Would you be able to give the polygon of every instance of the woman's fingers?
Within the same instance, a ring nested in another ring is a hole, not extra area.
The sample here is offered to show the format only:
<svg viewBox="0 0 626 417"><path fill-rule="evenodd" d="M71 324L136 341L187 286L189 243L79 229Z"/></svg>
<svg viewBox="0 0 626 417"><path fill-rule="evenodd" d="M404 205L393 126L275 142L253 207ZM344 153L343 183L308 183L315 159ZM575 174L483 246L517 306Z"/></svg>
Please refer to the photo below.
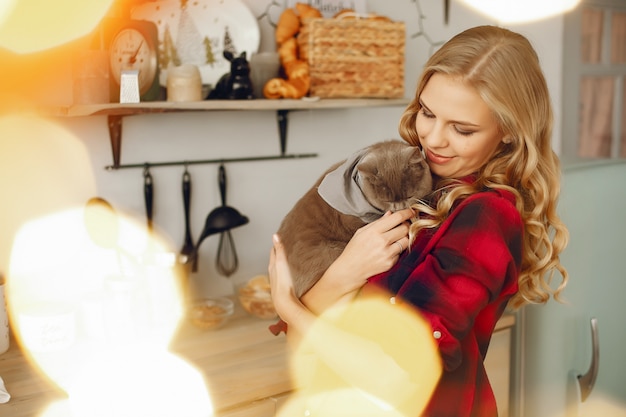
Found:
<svg viewBox="0 0 626 417"><path fill-rule="evenodd" d="M365 226L366 227L370 227L379 231L382 232L390 230L401 224L407 223L408 227L408 221L415 216L414 211L410 208L405 209L394 212L387 212L379 219Z"/></svg>
<svg viewBox="0 0 626 417"><path fill-rule="evenodd" d="M359 229L347 245L340 257L343 271L351 271L354 275L354 285L362 285L363 281L372 276L388 270L397 262L400 255L408 247L409 241L408 237L409 229L409 224L407 220L415 215L411 209L391 213L387 213L379 219Z"/></svg>
<svg viewBox="0 0 626 417"><path fill-rule="evenodd" d="M391 250L396 256L400 256L408 247L409 243L409 241L408 237L402 237L402 238L394 241L390 243Z"/></svg>
<svg viewBox="0 0 626 417"><path fill-rule="evenodd" d="M278 283L290 276L286 261L283 247L278 236L275 234L273 237L273 246L270 252L270 258L268 268L270 282L272 289L278 287Z"/></svg>
<svg viewBox="0 0 626 417"><path fill-rule="evenodd" d="M291 272L288 264L283 246L277 234L273 235L273 246L270 252L270 257L268 269L270 284L270 289L275 308L279 315L284 319L283 315L284 311L289 308L293 291L293 284Z"/></svg>
<svg viewBox="0 0 626 417"><path fill-rule="evenodd" d="M415 216L412 209L409 208L392 213L388 212L379 219L363 227L359 231L359 233L378 235L382 236L385 243L390 245L397 241L401 241L402 246L406 249L408 245L408 236L410 224L408 220Z"/></svg>

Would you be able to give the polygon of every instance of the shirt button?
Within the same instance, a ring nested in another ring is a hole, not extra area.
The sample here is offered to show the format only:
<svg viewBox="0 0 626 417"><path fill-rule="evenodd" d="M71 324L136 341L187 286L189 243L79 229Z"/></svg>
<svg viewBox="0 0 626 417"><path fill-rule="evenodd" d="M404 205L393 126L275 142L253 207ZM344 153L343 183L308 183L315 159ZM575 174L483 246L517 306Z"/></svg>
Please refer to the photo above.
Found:
<svg viewBox="0 0 626 417"><path fill-rule="evenodd" d="M396 298L392 296L389 300L390 304L396 304Z"/></svg>
<svg viewBox="0 0 626 417"><path fill-rule="evenodd" d="M439 330L433 332L433 337L438 340L439 339L441 338L442 334Z"/></svg>

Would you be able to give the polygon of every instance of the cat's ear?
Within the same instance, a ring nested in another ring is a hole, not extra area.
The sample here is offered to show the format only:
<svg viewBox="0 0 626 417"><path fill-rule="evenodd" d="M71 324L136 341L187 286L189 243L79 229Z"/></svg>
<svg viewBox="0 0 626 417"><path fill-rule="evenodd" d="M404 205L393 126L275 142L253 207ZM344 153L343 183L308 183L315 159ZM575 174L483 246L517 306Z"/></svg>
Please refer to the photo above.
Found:
<svg viewBox="0 0 626 417"><path fill-rule="evenodd" d="M425 158L423 156L422 150L420 147L416 146L409 146L402 152L405 152L407 159L412 163L418 163Z"/></svg>
<svg viewBox="0 0 626 417"><path fill-rule="evenodd" d="M358 164L357 169L362 176L374 176L378 174L378 167L376 163L370 158L371 159L365 159L360 163Z"/></svg>
<svg viewBox="0 0 626 417"><path fill-rule="evenodd" d="M378 172L378 166L377 149L375 145L369 147L367 151L360 159L356 167L358 171L361 175L376 175Z"/></svg>

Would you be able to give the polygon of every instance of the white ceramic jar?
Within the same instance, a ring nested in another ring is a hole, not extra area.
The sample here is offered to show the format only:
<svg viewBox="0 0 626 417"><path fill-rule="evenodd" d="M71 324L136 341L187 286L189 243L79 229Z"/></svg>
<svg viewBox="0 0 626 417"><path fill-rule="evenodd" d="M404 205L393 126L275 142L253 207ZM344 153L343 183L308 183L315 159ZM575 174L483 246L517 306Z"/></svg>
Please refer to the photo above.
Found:
<svg viewBox="0 0 626 417"><path fill-rule="evenodd" d="M201 75L197 66L189 64L184 64L178 67L168 68L167 81L167 101L175 102L202 101L202 86Z"/></svg>

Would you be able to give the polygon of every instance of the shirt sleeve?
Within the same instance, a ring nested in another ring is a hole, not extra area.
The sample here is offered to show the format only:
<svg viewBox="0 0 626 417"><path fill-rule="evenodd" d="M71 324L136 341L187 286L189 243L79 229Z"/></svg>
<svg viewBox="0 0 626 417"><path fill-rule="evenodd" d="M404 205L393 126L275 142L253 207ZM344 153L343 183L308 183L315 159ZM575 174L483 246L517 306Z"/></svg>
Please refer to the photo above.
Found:
<svg viewBox="0 0 626 417"><path fill-rule="evenodd" d="M406 276L396 294L403 300L414 304L430 323L444 361L445 369L449 371L459 366L462 360L461 342L473 328L476 317L488 305L507 292L514 293L517 289L517 278L520 270L523 226L520 216L512 201L504 197L498 192L483 192L470 197L461 203L434 234L417 258L406 257L393 274ZM489 335L493 329L484 329Z"/></svg>

